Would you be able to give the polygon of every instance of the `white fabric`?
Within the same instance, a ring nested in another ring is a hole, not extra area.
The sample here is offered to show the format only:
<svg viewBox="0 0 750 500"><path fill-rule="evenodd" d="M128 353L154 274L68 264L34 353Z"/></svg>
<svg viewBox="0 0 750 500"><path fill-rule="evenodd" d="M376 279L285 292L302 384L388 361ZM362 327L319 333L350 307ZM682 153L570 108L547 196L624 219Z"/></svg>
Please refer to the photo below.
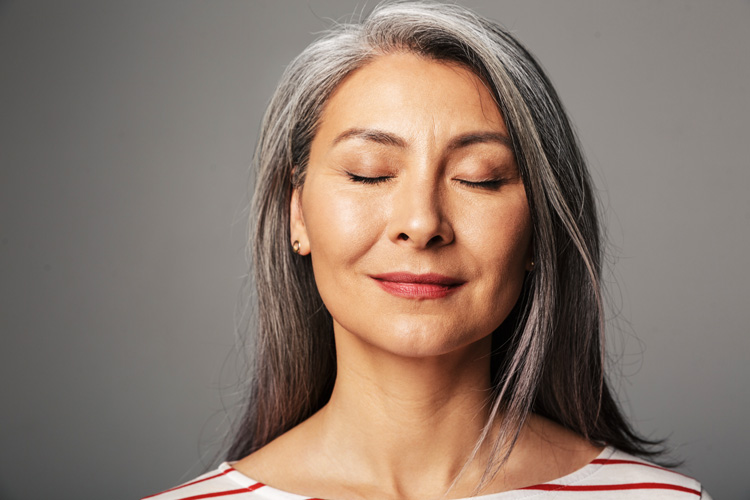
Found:
<svg viewBox="0 0 750 500"><path fill-rule="evenodd" d="M682 474L655 465L613 448L608 447L593 461L579 470L550 482L521 489L476 497L472 500L511 500L524 499L545 500L553 499L630 500L655 499L711 500L698 481ZM262 484L244 475L225 462L216 470L203 475L194 480L160 494L147 497L142 500L197 500L205 498L215 498L231 500L307 500L311 498L282 491Z"/></svg>

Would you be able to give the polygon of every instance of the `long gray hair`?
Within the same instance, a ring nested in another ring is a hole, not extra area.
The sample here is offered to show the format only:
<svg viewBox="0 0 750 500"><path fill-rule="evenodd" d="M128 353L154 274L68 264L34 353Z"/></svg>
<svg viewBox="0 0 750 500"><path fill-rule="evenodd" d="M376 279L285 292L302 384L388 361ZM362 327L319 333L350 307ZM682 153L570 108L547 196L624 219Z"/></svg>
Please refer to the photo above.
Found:
<svg viewBox="0 0 750 500"><path fill-rule="evenodd" d="M381 55L403 51L435 60L462 64L481 78L492 93L509 132L531 212L535 268L527 276L523 291L512 313L493 334L492 377L494 388L490 418L475 450L489 439L491 425L501 413L503 418L482 483L491 478L507 458L530 411L548 417L595 444L608 444L638 455L654 455L653 443L638 436L626 422L608 387L604 370L600 232L590 178L573 130L556 93L534 57L500 26L458 5L421 2L385 2L358 24L338 24L298 56L287 68L265 114L254 160L257 171L251 226L258 323L251 330L256 336L252 374L246 409L227 457L231 461L253 452L312 415L328 401L337 374L332 322L316 288L310 258L293 254L289 242L289 208L292 189L303 185L312 141L326 100L347 75Z"/></svg>

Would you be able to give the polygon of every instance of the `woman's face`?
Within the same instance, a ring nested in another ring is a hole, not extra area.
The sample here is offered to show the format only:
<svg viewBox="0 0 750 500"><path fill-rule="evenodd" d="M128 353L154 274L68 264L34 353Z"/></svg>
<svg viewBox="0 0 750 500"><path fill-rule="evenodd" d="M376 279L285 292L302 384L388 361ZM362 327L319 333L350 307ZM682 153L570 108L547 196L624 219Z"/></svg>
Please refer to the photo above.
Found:
<svg viewBox="0 0 750 500"><path fill-rule="evenodd" d="M318 290L334 321L336 335L352 335L368 345L403 356L421 357L445 354L488 336L506 318L519 296L525 272L530 266L530 215L524 188L510 145L507 129L491 96L477 76L461 66L433 61L410 54L384 55L346 77L327 102L311 150L304 187L293 194L291 209L291 238L300 242L302 255L310 252Z"/></svg>

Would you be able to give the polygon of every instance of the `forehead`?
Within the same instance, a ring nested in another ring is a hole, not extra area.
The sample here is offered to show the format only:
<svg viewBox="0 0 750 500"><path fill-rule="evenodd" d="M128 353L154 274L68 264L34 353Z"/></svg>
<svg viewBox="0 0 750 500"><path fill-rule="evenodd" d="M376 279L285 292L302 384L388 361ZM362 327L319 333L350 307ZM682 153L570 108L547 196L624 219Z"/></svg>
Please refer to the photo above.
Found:
<svg viewBox="0 0 750 500"><path fill-rule="evenodd" d="M427 133L436 142L469 131L481 130L508 133L494 99L483 81L469 69L456 63L437 61L409 53L398 53L381 56L347 76L332 93L324 108L315 142L330 141L343 130L350 128L369 128L392 131L410 139L424 138Z"/></svg>

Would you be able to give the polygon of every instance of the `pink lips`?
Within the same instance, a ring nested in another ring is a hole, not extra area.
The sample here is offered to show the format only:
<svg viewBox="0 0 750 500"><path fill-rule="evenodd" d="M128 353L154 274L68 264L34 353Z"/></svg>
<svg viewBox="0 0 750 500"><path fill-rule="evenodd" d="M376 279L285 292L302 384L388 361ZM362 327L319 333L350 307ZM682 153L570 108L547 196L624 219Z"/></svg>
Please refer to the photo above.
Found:
<svg viewBox="0 0 750 500"><path fill-rule="evenodd" d="M433 273L421 274L415 274L403 272L394 272L370 276L386 291L393 295L406 298L419 299L435 299L445 297L456 290L465 283L464 281L438 274Z"/></svg>

